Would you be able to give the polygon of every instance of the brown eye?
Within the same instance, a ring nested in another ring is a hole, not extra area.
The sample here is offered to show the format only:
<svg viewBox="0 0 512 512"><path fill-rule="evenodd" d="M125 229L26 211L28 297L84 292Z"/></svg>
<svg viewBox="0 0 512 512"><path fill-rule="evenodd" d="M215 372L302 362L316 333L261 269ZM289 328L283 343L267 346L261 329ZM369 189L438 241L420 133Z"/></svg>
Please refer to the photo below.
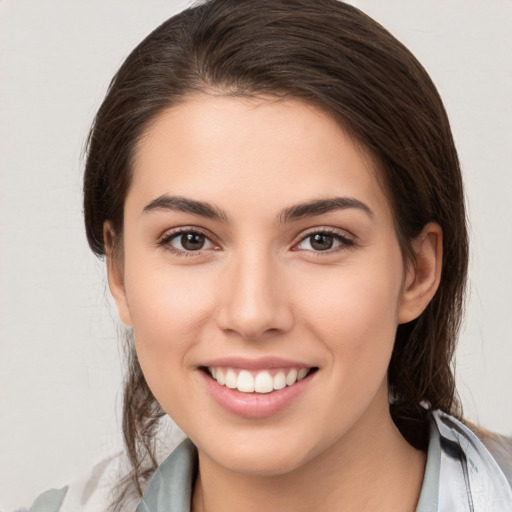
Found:
<svg viewBox="0 0 512 512"><path fill-rule="evenodd" d="M199 250L203 248L205 244L205 236L200 233L185 233L181 235L180 241L182 246L185 250L194 251Z"/></svg>
<svg viewBox="0 0 512 512"><path fill-rule="evenodd" d="M199 253L204 250L217 249L216 245L208 238L208 236L198 231L192 230L180 230L180 231L169 234L163 237L159 243L159 245L163 246L175 253L179 255L186 255L195 252Z"/></svg>
<svg viewBox="0 0 512 512"><path fill-rule="evenodd" d="M296 249L301 250L315 252L332 252L337 250L354 246L354 241L340 233L327 231L325 232L320 231L315 233L311 233L307 235L297 244Z"/></svg>
<svg viewBox="0 0 512 512"><path fill-rule="evenodd" d="M332 248L334 241L334 237L331 235L319 233L310 236L310 244L313 249L319 251L323 251Z"/></svg>

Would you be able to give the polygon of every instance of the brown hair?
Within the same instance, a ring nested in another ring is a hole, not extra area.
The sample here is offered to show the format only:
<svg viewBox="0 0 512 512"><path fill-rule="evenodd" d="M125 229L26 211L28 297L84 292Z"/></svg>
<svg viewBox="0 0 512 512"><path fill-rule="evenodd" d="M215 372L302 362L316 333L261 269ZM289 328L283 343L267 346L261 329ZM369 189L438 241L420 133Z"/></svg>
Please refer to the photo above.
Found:
<svg viewBox="0 0 512 512"><path fill-rule="evenodd" d="M333 115L342 126L374 156L389 197L404 258L412 260L411 242L429 221L437 222L443 229L443 271L438 291L420 318L399 327L387 377L394 397L391 407L392 417L408 441L416 447L426 447L428 428L425 407L459 414L451 363L463 308L468 254L463 187L459 165L447 116L435 86L416 58L384 28L354 7L332 0L212 0L183 11L156 28L128 57L114 78L90 132L84 183L84 207L87 238L94 253L104 255L103 222L110 220L118 238L122 235L124 202L131 179L131 163L135 148L146 128L161 112L194 93L209 90L232 96L265 95L298 99L316 105ZM145 473L142 464L155 467L152 442L158 420L164 414L147 386L132 346L125 389L123 430L128 453L134 469L132 477L140 494Z"/></svg>

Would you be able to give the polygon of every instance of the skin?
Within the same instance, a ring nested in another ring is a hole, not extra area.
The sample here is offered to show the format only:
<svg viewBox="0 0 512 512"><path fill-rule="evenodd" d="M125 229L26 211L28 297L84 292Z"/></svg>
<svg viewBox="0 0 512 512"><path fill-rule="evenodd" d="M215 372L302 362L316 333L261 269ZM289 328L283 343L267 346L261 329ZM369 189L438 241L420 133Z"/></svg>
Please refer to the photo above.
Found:
<svg viewBox="0 0 512 512"><path fill-rule="evenodd" d="M326 114L301 102L288 100L230 98L205 94L193 97L161 114L145 133L135 153L133 181L125 201L122 255L111 250L114 234L108 221L105 225L109 282L123 323L133 328L137 353L148 384L161 405L194 442L199 451L199 473L194 492L193 511L267 510L412 511L418 501L426 456L409 445L395 428L389 413L386 375L398 323L410 321L422 312L437 289L441 268L441 228L429 223L414 243L416 263L404 263L395 230L390 205L371 158ZM245 418L224 410L210 395L200 365L211 359L230 356L252 359L267 355L300 361L318 369L300 395L287 408L265 418ZM283 221L283 211L295 205L335 197L356 199L369 209L350 207ZM216 219L172 209L146 207L165 194L203 201L222 211L225 218ZM185 252L180 235L171 238L178 228L199 228L207 237L202 250ZM322 251L312 245L311 233L321 231L334 246Z"/></svg>

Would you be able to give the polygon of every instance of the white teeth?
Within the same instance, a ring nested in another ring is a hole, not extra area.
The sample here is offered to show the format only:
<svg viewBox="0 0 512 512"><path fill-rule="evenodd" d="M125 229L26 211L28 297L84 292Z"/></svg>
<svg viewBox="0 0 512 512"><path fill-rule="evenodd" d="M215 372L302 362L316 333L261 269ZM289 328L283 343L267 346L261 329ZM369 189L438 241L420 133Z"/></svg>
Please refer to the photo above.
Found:
<svg viewBox="0 0 512 512"><path fill-rule="evenodd" d="M232 368L208 367L209 371L211 375L218 383L231 389L238 389L238 391L246 393L269 393L275 390L279 390L292 385L306 377L309 372L309 368L302 368L298 369L294 368L290 369L286 374L286 370L278 370L273 377L270 371L265 370L257 372L251 372L247 370L240 370L237 376L237 370Z"/></svg>
<svg viewBox="0 0 512 512"><path fill-rule="evenodd" d="M286 383L289 387L290 386L296 382L298 373L297 370L293 369L291 370L290 370L286 377Z"/></svg>
<svg viewBox="0 0 512 512"><path fill-rule="evenodd" d="M307 375L308 371L306 368L303 368L298 371L297 380L299 381L301 380Z"/></svg>
<svg viewBox="0 0 512 512"><path fill-rule="evenodd" d="M274 376L273 381L273 388L276 390L282 389L287 386L286 385L286 379L283 371L280 371Z"/></svg>
<svg viewBox="0 0 512 512"><path fill-rule="evenodd" d="M257 374L255 379L254 390L258 393L268 393L274 390L273 385L273 380L271 376L268 372L264 371Z"/></svg>
<svg viewBox="0 0 512 512"><path fill-rule="evenodd" d="M225 386L232 389L237 388L237 378L236 374L233 369L228 369L225 375Z"/></svg>
<svg viewBox="0 0 512 512"><path fill-rule="evenodd" d="M237 385L237 389L242 392L254 392L255 388L254 387L254 379L251 373L246 370L242 370L238 376Z"/></svg>

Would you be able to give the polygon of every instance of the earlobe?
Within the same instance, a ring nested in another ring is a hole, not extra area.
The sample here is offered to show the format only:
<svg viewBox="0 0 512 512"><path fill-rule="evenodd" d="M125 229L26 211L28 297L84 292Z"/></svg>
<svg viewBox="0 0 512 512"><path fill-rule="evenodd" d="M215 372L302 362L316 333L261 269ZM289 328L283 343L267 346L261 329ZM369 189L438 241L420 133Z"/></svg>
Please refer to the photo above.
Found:
<svg viewBox="0 0 512 512"><path fill-rule="evenodd" d="M126 296L124 281L124 274L122 254L116 248L114 243L115 233L110 221L106 221L103 226L103 234L104 240L108 282L111 293L115 301L121 321L130 328L132 324L130 312Z"/></svg>
<svg viewBox="0 0 512 512"><path fill-rule="evenodd" d="M443 235L441 227L436 223L427 223L421 233L412 243L415 254L415 261L408 264L399 312L399 324L406 323L415 319L423 312L437 291L441 279L443 246Z"/></svg>

